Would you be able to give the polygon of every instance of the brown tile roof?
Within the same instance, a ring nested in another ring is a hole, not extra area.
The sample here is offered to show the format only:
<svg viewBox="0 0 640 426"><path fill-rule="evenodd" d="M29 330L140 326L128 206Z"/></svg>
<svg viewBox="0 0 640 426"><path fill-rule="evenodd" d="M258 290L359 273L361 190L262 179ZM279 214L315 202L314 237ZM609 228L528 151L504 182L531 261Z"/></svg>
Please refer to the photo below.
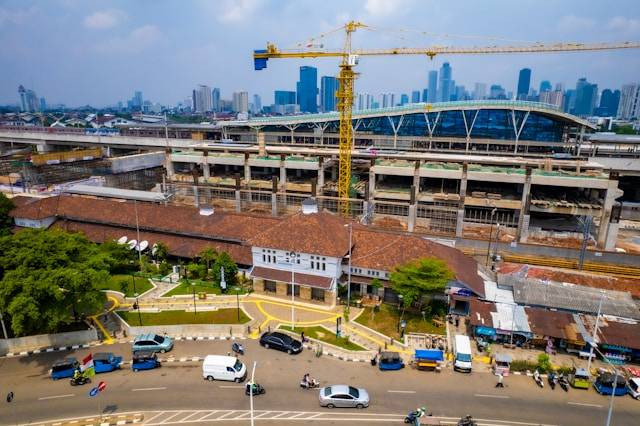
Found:
<svg viewBox="0 0 640 426"><path fill-rule="evenodd" d="M344 225L348 222L330 212L318 212L320 213L306 214L300 213L283 218L280 222L260 233L249 240L249 244L254 246L336 257L343 257L349 251L349 231Z"/></svg>
<svg viewBox="0 0 640 426"><path fill-rule="evenodd" d="M161 242L167 245L170 254L174 256L189 258L198 256L205 248L213 248L219 252L226 251L236 263L243 265L251 265L252 261L251 248L248 246L175 235L140 231L140 238L142 241L147 240L151 246L156 243ZM116 240L123 236L127 236L128 240L137 239L137 234L135 229L59 220L52 226L72 232L80 232L86 235L89 240L97 243L101 243L110 240Z"/></svg>
<svg viewBox="0 0 640 426"><path fill-rule="evenodd" d="M280 270L256 266L252 269L251 274L252 277L288 283L291 283L292 275L290 271ZM295 273L294 280L295 284L300 284L327 290L331 288L332 280L331 278L301 273Z"/></svg>
<svg viewBox="0 0 640 426"><path fill-rule="evenodd" d="M611 345L615 345L640 350L640 324L623 323L617 321L607 320L602 317L599 326L598 333L600 342ZM607 352L604 349L603 352Z"/></svg>
<svg viewBox="0 0 640 426"><path fill-rule="evenodd" d="M457 280L463 283L480 296L484 296L484 283L482 279L477 273L477 266L476 261L454 248L439 244L418 236L369 229L357 224L353 229L353 253L352 266L357 267L390 271L396 266L425 257L433 257L443 260L451 268Z"/></svg>
<svg viewBox="0 0 640 426"><path fill-rule="evenodd" d="M582 341L582 336L578 333L576 324L573 318L573 315L565 312L553 311L545 309L525 307L525 311L527 316L530 328L533 333L540 336L548 336L574 341Z"/></svg>
<svg viewBox="0 0 640 426"><path fill-rule="evenodd" d="M468 302L470 303L469 314L470 324L474 326L480 326L493 327L493 320L490 312L496 312L495 303L491 302L486 302L475 299L472 299Z"/></svg>
<svg viewBox="0 0 640 426"><path fill-rule="evenodd" d="M58 197L48 197L44 198L25 196L15 196L12 200L16 208L10 212L9 216L33 220L38 220L53 216L54 216L57 209L58 201Z"/></svg>

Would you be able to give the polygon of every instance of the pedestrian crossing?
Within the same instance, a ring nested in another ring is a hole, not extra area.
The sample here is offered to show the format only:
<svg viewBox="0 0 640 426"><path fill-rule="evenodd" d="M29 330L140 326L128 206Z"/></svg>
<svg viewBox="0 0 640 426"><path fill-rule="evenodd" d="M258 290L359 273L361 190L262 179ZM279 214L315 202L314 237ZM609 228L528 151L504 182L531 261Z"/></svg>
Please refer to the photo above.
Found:
<svg viewBox="0 0 640 426"><path fill-rule="evenodd" d="M347 421L353 421L365 423L397 423L403 421L404 416L397 414L372 413L359 410L350 412L328 410L315 412L299 411L286 411L254 410L253 419L260 421ZM228 422L242 420L250 420L252 413L248 410L184 410L176 411L171 410L167 411L145 412L144 424L149 426L200 423Z"/></svg>

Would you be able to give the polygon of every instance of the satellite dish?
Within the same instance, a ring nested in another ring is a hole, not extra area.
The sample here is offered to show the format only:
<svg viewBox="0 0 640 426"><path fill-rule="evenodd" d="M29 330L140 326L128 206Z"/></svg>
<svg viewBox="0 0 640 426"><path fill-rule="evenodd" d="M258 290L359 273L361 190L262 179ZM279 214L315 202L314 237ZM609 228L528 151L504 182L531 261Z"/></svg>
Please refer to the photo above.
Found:
<svg viewBox="0 0 640 426"><path fill-rule="evenodd" d="M128 244L130 249L133 250L137 245L137 241L134 239L133 239L128 242Z"/></svg>
<svg viewBox="0 0 640 426"><path fill-rule="evenodd" d="M148 248L149 244L150 243L146 240L143 240L139 245L139 250L142 251L146 250Z"/></svg>
<svg viewBox="0 0 640 426"><path fill-rule="evenodd" d="M120 237L117 241L118 244L124 244L126 243L128 239L127 236L124 236Z"/></svg>

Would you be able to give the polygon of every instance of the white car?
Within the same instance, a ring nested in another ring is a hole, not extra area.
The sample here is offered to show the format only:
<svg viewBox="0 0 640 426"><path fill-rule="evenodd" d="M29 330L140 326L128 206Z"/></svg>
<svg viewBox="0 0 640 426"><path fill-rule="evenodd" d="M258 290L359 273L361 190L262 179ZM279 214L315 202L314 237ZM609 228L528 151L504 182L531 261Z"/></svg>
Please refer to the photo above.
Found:
<svg viewBox="0 0 640 426"><path fill-rule="evenodd" d="M344 408L363 408L368 407L370 401L368 392L364 389L345 385L332 385L321 389L319 393L319 401L321 406L331 408L339 407Z"/></svg>
<svg viewBox="0 0 640 426"><path fill-rule="evenodd" d="M640 400L640 378L632 378L628 380L627 387L630 395L634 398Z"/></svg>

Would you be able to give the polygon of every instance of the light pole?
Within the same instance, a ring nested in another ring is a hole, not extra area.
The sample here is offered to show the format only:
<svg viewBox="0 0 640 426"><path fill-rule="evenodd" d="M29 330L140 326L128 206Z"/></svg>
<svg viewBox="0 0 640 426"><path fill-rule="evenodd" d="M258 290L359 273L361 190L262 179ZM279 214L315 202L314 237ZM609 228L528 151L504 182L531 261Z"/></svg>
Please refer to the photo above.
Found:
<svg viewBox="0 0 640 426"><path fill-rule="evenodd" d="M138 294L137 292L133 294L136 300L136 305L138 313L140 327L141 326L143 325L142 322L141 316L139 303L138 300Z"/></svg>
<svg viewBox="0 0 640 426"><path fill-rule="evenodd" d="M295 283L295 268L294 266L299 256L298 254L293 251L289 253L289 258L291 265L291 274L292 279L291 284L291 331L294 332L294 318L295 310L294 305Z"/></svg>
<svg viewBox="0 0 640 426"><path fill-rule="evenodd" d="M254 360L251 376L251 380L249 384L250 406L250 422L251 426L254 426L254 421L253 400L253 392L254 376L257 362L255 361Z"/></svg>
<svg viewBox="0 0 640 426"><path fill-rule="evenodd" d="M486 260L485 266L488 267L490 251L491 244L492 242L493 224L493 220L494 216L497 211L497 208L493 208L491 212L490 224L490 228L489 243L488 241Z"/></svg>
<svg viewBox="0 0 640 426"><path fill-rule="evenodd" d="M352 253L352 221L348 224L343 225L349 228L349 239L348 262L348 273L347 294L347 313L350 308L350 298L351 276Z"/></svg>
<svg viewBox="0 0 640 426"><path fill-rule="evenodd" d="M4 338L4 339L8 339L8 336L4 321L2 312L0 309L0 322L2 327Z"/></svg>
<svg viewBox="0 0 640 426"><path fill-rule="evenodd" d="M239 292L240 288L239 287L235 287L237 303L237 321L240 322L239 301Z"/></svg>
<svg viewBox="0 0 640 426"><path fill-rule="evenodd" d="M618 369L597 349L597 344L593 341L588 342L591 347L591 354L595 348L598 353L614 370L614 379L612 391L609 406L607 417L605 425L610 426L612 414L613 406L614 399L616 395L615 394L617 386Z"/></svg>
<svg viewBox="0 0 640 426"><path fill-rule="evenodd" d="M602 304L604 299L605 293L602 291L599 303L598 308L594 330L592 338L592 342L596 343L598 329L599 325L599 320L600 320ZM594 346L590 344L590 351L588 361L587 372L591 375L591 363L593 355L594 350Z"/></svg>
<svg viewBox="0 0 640 426"><path fill-rule="evenodd" d="M195 296L195 282L191 283L191 284L193 292L194 313L194 317L197 317L196 297ZM188 279L187 277L187 281L188 283Z"/></svg>

